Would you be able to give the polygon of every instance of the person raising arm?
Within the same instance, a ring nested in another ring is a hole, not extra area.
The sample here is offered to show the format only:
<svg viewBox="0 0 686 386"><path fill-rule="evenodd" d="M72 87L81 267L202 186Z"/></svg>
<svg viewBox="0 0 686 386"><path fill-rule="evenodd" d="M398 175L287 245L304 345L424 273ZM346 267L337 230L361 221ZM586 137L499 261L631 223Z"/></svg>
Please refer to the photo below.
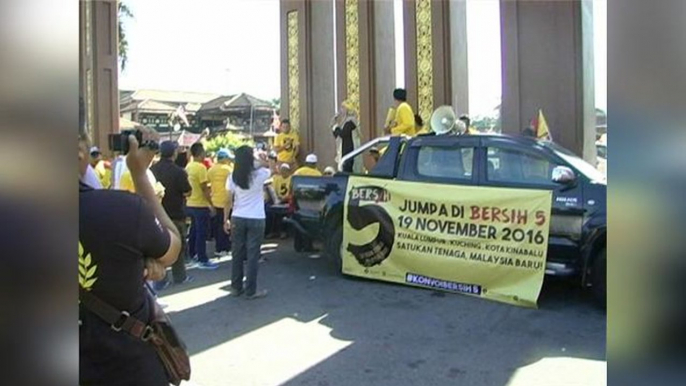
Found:
<svg viewBox="0 0 686 386"><path fill-rule="evenodd" d="M162 226L170 233L170 246L166 253L161 257L157 259L146 259L146 266L149 275L151 280L159 280L164 277L164 268L172 265L178 258L181 246L181 236L176 227L167 214L162 205L147 175L147 170L153 159L155 152L147 147L141 148L135 136L131 135L128 137L129 143L129 152L126 157L126 163L132 177L136 192L145 200ZM140 128L143 134L143 141L159 142L159 134L151 129L145 128Z"/></svg>
<svg viewBox="0 0 686 386"><path fill-rule="evenodd" d="M234 170L227 180L227 194L224 216L224 232L231 233L232 241L232 261L231 296L239 296L245 293L247 299L261 298L267 294L266 290L257 291L257 283L258 263L260 256L260 246L264 236L265 226L265 208L263 196L263 189L264 183L271 175L271 169L265 153L259 153L259 158L255 160L254 151L250 146L244 145L236 149ZM244 276L244 261L246 271ZM245 289L243 283L245 277Z"/></svg>

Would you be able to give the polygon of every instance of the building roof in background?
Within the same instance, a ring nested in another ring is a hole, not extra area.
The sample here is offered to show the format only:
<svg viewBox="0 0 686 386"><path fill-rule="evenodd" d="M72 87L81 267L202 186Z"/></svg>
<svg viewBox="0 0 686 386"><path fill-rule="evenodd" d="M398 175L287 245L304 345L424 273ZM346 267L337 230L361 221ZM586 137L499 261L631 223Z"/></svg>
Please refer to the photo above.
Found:
<svg viewBox="0 0 686 386"><path fill-rule="evenodd" d="M211 100L203 104L197 112L218 112L236 110L244 110L252 108L259 109L268 109L270 110L274 108L271 102L259 99L245 93L227 96L221 96Z"/></svg>
<svg viewBox="0 0 686 386"><path fill-rule="evenodd" d="M140 101L140 102L131 99L127 105L122 104L120 109L122 113L132 111L152 113L170 113L175 111L180 103L166 103L153 100L148 100ZM201 106L199 103L187 103L183 104L186 112L191 113L196 113Z"/></svg>
<svg viewBox="0 0 686 386"><path fill-rule="evenodd" d="M120 131L123 130L135 129L137 125L141 125L139 123L132 121L122 117L120 117L119 120L119 127Z"/></svg>
<svg viewBox="0 0 686 386"><path fill-rule="evenodd" d="M187 103L201 104L207 102L220 96L220 94L179 91L173 91L146 89L140 89L142 90L128 91L124 91L120 92L120 102L124 104L130 101L137 101L152 100L160 102L165 102L178 104Z"/></svg>

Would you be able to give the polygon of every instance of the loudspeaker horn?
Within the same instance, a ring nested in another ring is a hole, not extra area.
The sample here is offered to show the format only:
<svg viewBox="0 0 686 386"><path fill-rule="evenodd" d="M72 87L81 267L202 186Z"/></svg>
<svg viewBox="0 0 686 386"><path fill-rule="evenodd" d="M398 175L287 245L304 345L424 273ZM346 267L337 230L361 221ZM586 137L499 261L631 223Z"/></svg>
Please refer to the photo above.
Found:
<svg viewBox="0 0 686 386"><path fill-rule="evenodd" d="M431 129L438 135L445 134L451 132L455 127L456 122L457 118L451 106L444 105L437 108L433 113L430 120Z"/></svg>

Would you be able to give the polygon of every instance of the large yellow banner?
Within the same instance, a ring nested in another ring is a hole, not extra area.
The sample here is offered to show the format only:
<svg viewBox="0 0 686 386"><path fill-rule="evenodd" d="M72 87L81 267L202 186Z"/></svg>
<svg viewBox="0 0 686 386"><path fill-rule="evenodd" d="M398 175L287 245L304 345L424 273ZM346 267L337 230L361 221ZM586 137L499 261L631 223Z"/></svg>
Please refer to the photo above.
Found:
<svg viewBox="0 0 686 386"><path fill-rule="evenodd" d="M535 307L544 276L552 200L551 191L445 185L398 181L350 176L345 200L343 238L341 249L343 273L352 275L465 294L522 306Z"/></svg>

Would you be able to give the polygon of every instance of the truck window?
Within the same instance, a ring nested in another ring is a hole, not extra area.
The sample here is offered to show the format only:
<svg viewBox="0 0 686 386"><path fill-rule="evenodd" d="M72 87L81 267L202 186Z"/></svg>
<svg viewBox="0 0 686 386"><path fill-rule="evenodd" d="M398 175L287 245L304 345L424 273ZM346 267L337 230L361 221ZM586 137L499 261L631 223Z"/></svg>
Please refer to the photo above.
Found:
<svg viewBox="0 0 686 386"><path fill-rule="evenodd" d="M388 142L380 142L378 145L365 150L356 155L352 158L353 162L353 169L352 174L359 175L363 175L368 174L373 169L384 154L388 146Z"/></svg>
<svg viewBox="0 0 686 386"><path fill-rule="evenodd" d="M488 160L486 176L487 181L494 182L523 184L526 185L555 185L551 179L552 170L557 164L552 162L541 155L537 155L530 153L517 150L493 147L488 147Z"/></svg>
<svg viewBox="0 0 686 386"><path fill-rule="evenodd" d="M446 147L424 146L419 149L417 157L417 173L422 176L444 178L471 180L474 149L470 147Z"/></svg>

